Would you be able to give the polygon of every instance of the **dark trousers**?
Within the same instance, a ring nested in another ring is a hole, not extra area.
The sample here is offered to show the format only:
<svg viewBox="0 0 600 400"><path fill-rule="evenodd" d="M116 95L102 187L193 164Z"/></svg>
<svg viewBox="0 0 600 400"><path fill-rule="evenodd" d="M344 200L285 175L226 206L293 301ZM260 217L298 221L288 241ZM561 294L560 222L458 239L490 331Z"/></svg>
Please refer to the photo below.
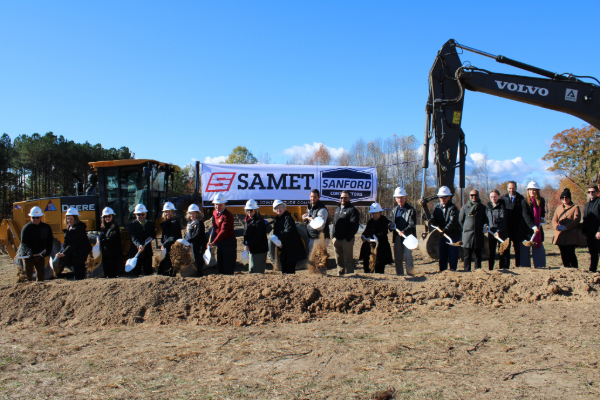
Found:
<svg viewBox="0 0 600 400"><path fill-rule="evenodd" d="M142 252L139 257L135 268L130 273L135 276L140 276L143 270L145 275L153 275L152 262L152 251L149 247Z"/></svg>
<svg viewBox="0 0 600 400"><path fill-rule="evenodd" d="M292 263L282 263L282 273L285 274L295 274L296 261Z"/></svg>
<svg viewBox="0 0 600 400"><path fill-rule="evenodd" d="M386 265L378 262L375 263L375 270L373 271L370 270L370 257L363 257L362 262L363 260L363 265L364 273L370 273L374 272L375 273L384 274Z"/></svg>
<svg viewBox="0 0 600 400"><path fill-rule="evenodd" d="M37 281L45 281L45 258L41 257L33 257L31 258L24 259L25 268L26 274L28 281L33 281L33 271L35 267L35 269L37 276Z"/></svg>
<svg viewBox="0 0 600 400"><path fill-rule="evenodd" d="M576 245L558 245L559 248L563 264L565 268L578 268L578 261L575 253Z"/></svg>
<svg viewBox="0 0 600 400"><path fill-rule="evenodd" d="M234 275L234 271L236 262L237 254L237 242L235 237L233 238L225 239L217 244L217 262L218 270L219 274L228 275Z"/></svg>
<svg viewBox="0 0 600 400"><path fill-rule="evenodd" d="M471 271L471 262L473 261L475 264L475 269L480 269L482 266L482 249L464 248L463 247L464 270L467 271Z"/></svg>
<svg viewBox="0 0 600 400"><path fill-rule="evenodd" d="M74 272L74 276L75 280L82 280L86 279L87 275L87 271L85 263L77 265L73 265Z"/></svg>
<svg viewBox="0 0 600 400"><path fill-rule="evenodd" d="M590 237L590 235L588 235L588 248L591 258L590 271L595 272L597 272L598 263L599 261L600 241L594 237Z"/></svg>
<svg viewBox="0 0 600 400"><path fill-rule="evenodd" d="M176 274L174 269L173 268L172 263L170 257L170 248L167 248L167 252L164 259L163 260L159 265L157 273L160 275L174 277Z"/></svg>
<svg viewBox="0 0 600 400"><path fill-rule="evenodd" d="M490 271L494 269L495 262L496 258L498 244L499 242L495 238L491 237L489 239L489 254L488 263ZM504 253L499 253L499 268L502 269L507 268L506 259L510 253L510 249L506 249Z"/></svg>
<svg viewBox="0 0 600 400"><path fill-rule="evenodd" d="M116 278L121 256L106 256L102 255L102 262L105 278Z"/></svg>
<svg viewBox="0 0 600 400"><path fill-rule="evenodd" d="M458 261L459 257L459 247L450 246L445 236L441 235L439 242L439 267L440 273L448 268L448 263L450 266L450 270L455 271L457 270ZM460 234L452 239L453 243L459 241L461 237Z"/></svg>
<svg viewBox="0 0 600 400"><path fill-rule="evenodd" d="M515 267L521 267L520 255L521 251L520 245L521 243L518 239L518 233L513 234L508 236L511 241L511 245L513 246L515 255ZM510 268L510 245L503 255L504 259L504 264L506 268Z"/></svg>

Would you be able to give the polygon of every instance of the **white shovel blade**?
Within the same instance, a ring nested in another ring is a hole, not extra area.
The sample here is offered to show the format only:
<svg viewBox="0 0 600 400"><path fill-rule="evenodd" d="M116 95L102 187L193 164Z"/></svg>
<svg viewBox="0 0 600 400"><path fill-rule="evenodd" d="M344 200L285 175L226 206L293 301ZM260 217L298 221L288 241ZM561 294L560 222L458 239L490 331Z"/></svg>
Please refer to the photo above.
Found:
<svg viewBox="0 0 600 400"><path fill-rule="evenodd" d="M166 253L167 251L165 247L164 249L160 251L159 256L159 261L162 262L166 256Z"/></svg>
<svg viewBox="0 0 600 400"><path fill-rule="evenodd" d="M190 246L191 245L187 240L183 239L177 239L177 243L178 242L186 246Z"/></svg>
<svg viewBox="0 0 600 400"><path fill-rule="evenodd" d="M93 246L93 258L95 259L99 258L101 253L100 248L101 247L97 244Z"/></svg>
<svg viewBox="0 0 600 400"><path fill-rule="evenodd" d="M133 258L126 261L125 270L127 272L131 272L135 267L137 263L137 258Z"/></svg>
<svg viewBox="0 0 600 400"><path fill-rule="evenodd" d="M418 241L416 237L411 234L412 235L409 235L405 238L403 243L408 249L413 250L417 248L418 246Z"/></svg>

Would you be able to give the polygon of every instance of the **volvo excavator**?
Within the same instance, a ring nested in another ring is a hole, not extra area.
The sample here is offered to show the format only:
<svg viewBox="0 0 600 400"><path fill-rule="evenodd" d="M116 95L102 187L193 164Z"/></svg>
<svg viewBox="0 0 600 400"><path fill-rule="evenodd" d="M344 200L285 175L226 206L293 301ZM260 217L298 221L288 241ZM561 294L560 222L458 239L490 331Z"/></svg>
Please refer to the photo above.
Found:
<svg viewBox="0 0 600 400"><path fill-rule="evenodd" d="M455 177L457 168L459 172L460 202L463 203L463 190L465 186L465 163L467 152L464 133L461 127L465 90L480 92L569 114L578 117L600 130L600 80L590 76L580 76L569 73L559 74L517 61L501 55L495 55L463 45L451 39L439 50L429 74L429 94L426 106L426 119L424 139L423 176L420 204L427 218L431 218L427 204L437 196L425 197L426 173L429 163L429 146L433 141L434 151L434 161L437 171L437 187L448 186L456 196ZM509 65L542 76L536 77L496 73L470 65L462 65L458 50L464 50L495 59L497 62ZM438 232L434 230L424 234L420 241L420 249L434 259L438 258Z"/></svg>

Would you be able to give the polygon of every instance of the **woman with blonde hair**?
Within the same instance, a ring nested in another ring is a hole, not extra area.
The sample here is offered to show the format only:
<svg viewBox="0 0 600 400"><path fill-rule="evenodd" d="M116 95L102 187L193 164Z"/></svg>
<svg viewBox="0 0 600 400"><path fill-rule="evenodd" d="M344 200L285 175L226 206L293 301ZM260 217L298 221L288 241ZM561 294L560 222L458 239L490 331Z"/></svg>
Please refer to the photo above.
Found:
<svg viewBox="0 0 600 400"><path fill-rule="evenodd" d="M181 226L177 218L175 218L174 212L177 210L172 202L166 202L163 207L163 216L164 220L160 225L162 230L161 243L162 243L161 250L166 249L166 256L161 262L159 266L158 274L168 276L174 277L175 275L170 257L170 250L175 241L182 238L181 231Z"/></svg>
<svg viewBox="0 0 600 400"><path fill-rule="evenodd" d="M561 204L557 208L553 217L553 222L554 234L553 243L559 247L562 260L565 268L578 268L578 261L575 252L576 245L578 244L578 235L575 229L579 224L581 220L581 213L580 208L573 203L571 199L571 193L569 189L564 189L560 196Z"/></svg>
<svg viewBox="0 0 600 400"><path fill-rule="evenodd" d="M60 257L67 257L67 265L73 267L75 280L82 280L86 278L86 262L88 257L92 250L92 246L89 242L86 230L86 224L79 219L79 214L77 208L69 208L66 213L65 220L65 224L67 228L64 236L63 251L55 256Z"/></svg>
<svg viewBox="0 0 600 400"><path fill-rule="evenodd" d="M203 255L208 241L206 237L204 224L202 220L202 214L198 205L194 204L189 205L187 217L189 221L183 238L193 245L193 251L197 272L196 276L200 277L203 276L203 266L204 268Z"/></svg>
<svg viewBox="0 0 600 400"><path fill-rule="evenodd" d="M545 222L545 199L540 196L540 188L536 181L531 181L527 186L525 198L521 201L522 207L523 218L520 225L521 267L531 267L530 254L535 268L544 268L546 265L546 259L545 250L543 245L544 237L543 229L541 225ZM522 241L526 241L531 246L526 246Z"/></svg>

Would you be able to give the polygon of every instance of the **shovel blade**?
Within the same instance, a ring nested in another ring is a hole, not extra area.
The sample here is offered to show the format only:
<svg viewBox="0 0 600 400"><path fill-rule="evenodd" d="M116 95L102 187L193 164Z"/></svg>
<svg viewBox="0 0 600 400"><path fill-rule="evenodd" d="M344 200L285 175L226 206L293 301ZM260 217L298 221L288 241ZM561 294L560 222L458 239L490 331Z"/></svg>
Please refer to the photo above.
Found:
<svg viewBox="0 0 600 400"><path fill-rule="evenodd" d="M127 272L131 272L135 267L137 263L137 258L133 258L126 261L125 270Z"/></svg>
<svg viewBox="0 0 600 400"><path fill-rule="evenodd" d="M404 246L411 250L413 250L417 248L418 246L418 241L416 237L412 235L408 235L404 240L403 245L404 243Z"/></svg>

